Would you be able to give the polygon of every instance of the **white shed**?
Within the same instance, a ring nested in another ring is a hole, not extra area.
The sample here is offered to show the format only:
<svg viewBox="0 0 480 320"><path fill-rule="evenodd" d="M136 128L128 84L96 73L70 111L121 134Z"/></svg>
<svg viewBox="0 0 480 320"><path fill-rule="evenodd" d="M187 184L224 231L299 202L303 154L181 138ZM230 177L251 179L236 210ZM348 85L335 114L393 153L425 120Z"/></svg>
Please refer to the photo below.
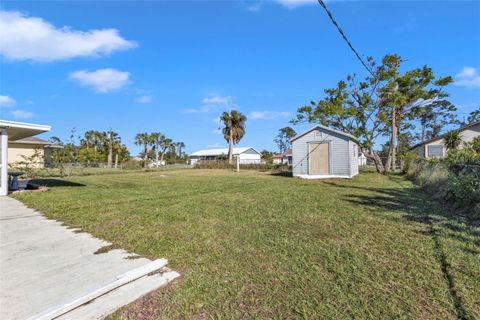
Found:
<svg viewBox="0 0 480 320"><path fill-rule="evenodd" d="M292 147L292 166L293 176L309 179L338 178L351 178L359 173L359 151L357 138L347 133L321 125L317 125L291 139Z"/></svg>
<svg viewBox="0 0 480 320"><path fill-rule="evenodd" d="M190 159L190 164L194 165L197 161L216 161L228 155L228 148L223 148L219 149L210 149L200 150L193 153L189 155ZM233 148L233 156L239 158L241 164L261 164L261 154L257 150L252 147L239 147L237 148Z"/></svg>

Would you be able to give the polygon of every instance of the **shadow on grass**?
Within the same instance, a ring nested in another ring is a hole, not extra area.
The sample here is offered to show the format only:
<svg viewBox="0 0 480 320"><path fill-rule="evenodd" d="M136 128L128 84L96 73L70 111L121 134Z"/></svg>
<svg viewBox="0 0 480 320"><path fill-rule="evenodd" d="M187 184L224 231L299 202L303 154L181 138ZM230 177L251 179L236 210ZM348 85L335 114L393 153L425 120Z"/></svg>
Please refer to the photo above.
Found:
<svg viewBox="0 0 480 320"><path fill-rule="evenodd" d="M288 171L284 171L286 172L274 172L270 173L271 176L288 177L293 177L292 172Z"/></svg>
<svg viewBox="0 0 480 320"><path fill-rule="evenodd" d="M50 188L59 187L81 187L86 186L83 184L69 181L60 179L33 179L28 182L38 185L43 186L45 186Z"/></svg>
<svg viewBox="0 0 480 320"><path fill-rule="evenodd" d="M477 250L469 248L468 244L472 242L478 247L480 247L480 240L472 240L475 239L480 239L480 231L478 228L478 222L456 214L434 202L427 199L423 192L417 188L403 187L399 182L405 178L399 175L393 175L388 178L398 184L399 188L365 188L360 186L344 185L338 184L334 182L324 181L324 183L333 187L339 188L362 190L366 192L345 195L344 200L351 203L373 209L370 211L378 216L382 216L387 219L401 222L402 220L413 221L424 224L426 228L423 232L431 237L439 266L443 274L448 286L451 298L454 303L457 319L468 319L469 317L463 303L462 298L457 289L451 271L451 266L448 261L447 256L440 238L440 227L447 231L445 236L461 241L465 246L462 250L469 254L477 254ZM385 210L402 214L402 217L384 216L381 212ZM471 238L464 235L468 234Z"/></svg>

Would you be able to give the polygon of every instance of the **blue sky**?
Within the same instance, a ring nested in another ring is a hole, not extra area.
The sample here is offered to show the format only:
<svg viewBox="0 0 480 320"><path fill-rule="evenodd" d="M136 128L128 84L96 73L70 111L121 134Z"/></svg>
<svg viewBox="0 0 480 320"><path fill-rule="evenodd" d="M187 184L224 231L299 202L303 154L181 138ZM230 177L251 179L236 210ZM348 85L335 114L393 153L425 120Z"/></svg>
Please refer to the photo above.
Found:
<svg viewBox="0 0 480 320"><path fill-rule="evenodd" d="M279 0L275 1L86 1L2 1L0 37L1 62L0 71L0 112L3 119L53 125L52 132L43 137L55 135L65 139L74 127L79 134L89 129L107 130L110 126L121 135L133 155L141 150L133 144L135 133L158 130L175 140L185 142L188 153L201 148L223 146L227 144L218 132L219 124L215 122L221 112L234 107L247 115L247 133L240 145L272 150L276 149L273 140L279 128L288 125L297 108L313 99L321 98L324 90L352 72L363 74L364 70L333 27L320 6L310 1ZM329 7L358 51L363 55L380 59L385 53L397 53L408 59L404 68L414 68L429 64L438 76L453 75L457 82L447 88L462 117L480 106L480 1L328 1ZM298 132L307 126L296 126Z"/></svg>

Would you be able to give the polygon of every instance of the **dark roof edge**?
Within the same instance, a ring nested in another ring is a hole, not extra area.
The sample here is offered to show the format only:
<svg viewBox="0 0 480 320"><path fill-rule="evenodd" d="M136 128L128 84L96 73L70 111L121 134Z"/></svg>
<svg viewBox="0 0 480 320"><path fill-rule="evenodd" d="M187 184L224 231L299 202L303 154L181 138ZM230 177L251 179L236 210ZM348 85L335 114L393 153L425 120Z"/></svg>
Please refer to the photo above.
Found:
<svg viewBox="0 0 480 320"><path fill-rule="evenodd" d="M433 142L441 139L445 137L445 136L448 132L437 137L426 140L422 142L418 143L409 149L411 150L419 146ZM453 129L449 131L458 131L460 132L465 130L473 126L480 124L480 121L478 121L466 125L457 129Z"/></svg>
<svg viewBox="0 0 480 320"><path fill-rule="evenodd" d="M340 130L335 129L319 124L318 124L313 127L302 133L290 139L290 142L292 142L307 134L312 131L318 128L321 129L327 130L333 132L347 137L357 142L358 144L359 140L356 137L350 134Z"/></svg>

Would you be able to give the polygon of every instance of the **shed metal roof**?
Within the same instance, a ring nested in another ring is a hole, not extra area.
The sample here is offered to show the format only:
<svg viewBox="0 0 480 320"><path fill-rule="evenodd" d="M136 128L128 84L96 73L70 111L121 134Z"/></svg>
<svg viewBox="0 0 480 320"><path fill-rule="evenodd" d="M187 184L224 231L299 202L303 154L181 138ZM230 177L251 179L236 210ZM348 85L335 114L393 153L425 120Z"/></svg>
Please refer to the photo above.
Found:
<svg viewBox="0 0 480 320"><path fill-rule="evenodd" d="M354 136L350 134L340 130L335 129L322 125L318 124L306 131L300 134L299 134L291 139L289 140L292 142L303 136L316 129L320 129L330 131L347 137L357 142L358 142L358 139Z"/></svg>

